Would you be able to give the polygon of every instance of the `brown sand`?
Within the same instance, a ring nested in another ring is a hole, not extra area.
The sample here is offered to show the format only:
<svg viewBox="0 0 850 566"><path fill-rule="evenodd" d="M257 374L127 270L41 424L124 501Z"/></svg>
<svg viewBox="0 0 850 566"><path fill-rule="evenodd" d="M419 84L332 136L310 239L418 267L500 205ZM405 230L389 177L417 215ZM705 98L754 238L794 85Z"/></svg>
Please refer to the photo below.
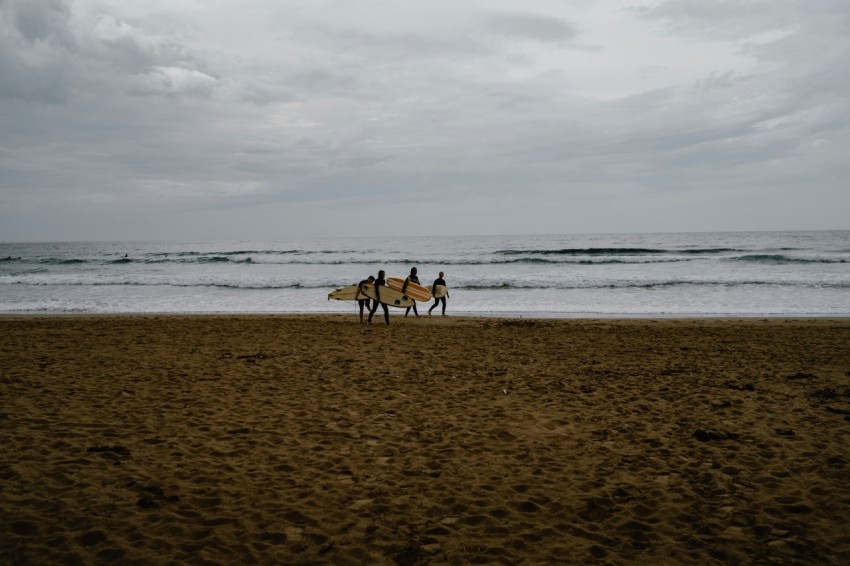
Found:
<svg viewBox="0 0 850 566"><path fill-rule="evenodd" d="M850 564L850 320L595 320L402 319L395 312L392 326L361 326L351 316L73 316L0 318L0 563L375 564L573 563Z"/></svg>

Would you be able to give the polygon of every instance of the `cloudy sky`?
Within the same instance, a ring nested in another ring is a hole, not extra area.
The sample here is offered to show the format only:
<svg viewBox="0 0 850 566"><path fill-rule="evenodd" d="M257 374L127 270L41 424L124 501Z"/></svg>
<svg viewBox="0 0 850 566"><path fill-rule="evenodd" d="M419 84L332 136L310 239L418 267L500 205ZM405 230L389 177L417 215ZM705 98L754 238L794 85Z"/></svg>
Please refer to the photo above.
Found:
<svg viewBox="0 0 850 566"><path fill-rule="evenodd" d="M278 238L305 236L626 232L850 228L850 3L846 0L527 0L521 3L496 0L244 0L0 0L0 241L149 239Z"/></svg>

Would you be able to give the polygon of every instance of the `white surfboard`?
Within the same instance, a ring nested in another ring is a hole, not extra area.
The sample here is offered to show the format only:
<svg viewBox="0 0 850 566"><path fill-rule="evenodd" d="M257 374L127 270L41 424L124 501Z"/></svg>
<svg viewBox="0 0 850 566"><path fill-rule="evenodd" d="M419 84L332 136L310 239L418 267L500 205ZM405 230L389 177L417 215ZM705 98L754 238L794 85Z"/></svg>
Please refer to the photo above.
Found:
<svg viewBox="0 0 850 566"><path fill-rule="evenodd" d="M349 286L337 289L328 294L328 300L332 300L348 301L368 298L362 292L358 292L358 285Z"/></svg>
<svg viewBox="0 0 850 566"><path fill-rule="evenodd" d="M446 286L442 285L436 285L434 289L433 297L437 299L445 297L448 295L448 290Z"/></svg>
<svg viewBox="0 0 850 566"><path fill-rule="evenodd" d="M363 291L367 297L376 300L380 300L380 302L389 306L403 308L412 307L416 302L408 296L402 294L401 292L386 286L381 286L380 291L380 299L378 298L373 284L363 284Z"/></svg>
<svg viewBox="0 0 850 566"><path fill-rule="evenodd" d="M410 282L405 290L405 294L417 301L426 302L431 299L431 292L428 288L418 284ZM387 280L387 286L400 292L404 286L405 279L393 277L389 277Z"/></svg>

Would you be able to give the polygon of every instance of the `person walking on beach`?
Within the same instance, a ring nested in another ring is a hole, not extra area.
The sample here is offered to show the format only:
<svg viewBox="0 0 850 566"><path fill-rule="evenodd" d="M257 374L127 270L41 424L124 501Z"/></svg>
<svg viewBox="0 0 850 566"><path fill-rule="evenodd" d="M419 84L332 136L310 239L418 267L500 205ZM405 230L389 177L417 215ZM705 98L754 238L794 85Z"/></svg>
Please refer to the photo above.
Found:
<svg viewBox="0 0 850 566"><path fill-rule="evenodd" d="M431 316L431 311L441 303L442 303L442 315L445 316L446 304L447 304L446 300L449 296L447 290L443 272L440 272L438 278L432 283L432 294L436 300L427 313ZM438 297L438 286L442 286L445 291L445 295Z"/></svg>
<svg viewBox="0 0 850 566"><path fill-rule="evenodd" d="M373 316L377 310L379 305L383 308L385 321L388 326L390 324L389 317L389 311L387 305L380 301L380 287L386 286L385 275L385 270L380 270L377 278L374 282L375 294L377 300L373 300L373 305L367 321L370 325L373 317Z"/></svg>
<svg viewBox="0 0 850 566"><path fill-rule="evenodd" d="M411 283L420 284L417 274L417 267L412 267L409 275L406 279L403 285L401 291L404 295L408 286ZM418 312L416 306L415 300L412 304L412 307L408 307L405 312L405 317L407 317L411 309L412 308L416 317L419 318Z"/></svg>
<svg viewBox="0 0 850 566"><path fill-rule="evenodd" d="M359 315L360 323L363 324L364 308L371 313L371 301L363 292L363 286L366 284L370 284L375 281L375 277L370 275L367 279L363 280L358 283L357 301L359 305ZM362 296L365 298L358 298Z"/></svg>

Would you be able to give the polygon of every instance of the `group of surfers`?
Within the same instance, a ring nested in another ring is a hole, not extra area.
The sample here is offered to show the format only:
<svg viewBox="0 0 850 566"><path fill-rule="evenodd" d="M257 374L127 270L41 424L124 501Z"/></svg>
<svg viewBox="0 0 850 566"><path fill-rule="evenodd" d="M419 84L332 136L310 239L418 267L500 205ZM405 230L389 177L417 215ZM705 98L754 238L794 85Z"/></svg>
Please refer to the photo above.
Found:
<svg viewBox="0 0 850 566"><path fill-rule="evenodd" d="M379 270L377 280L373 275L359 282L358 286L359 290L366 284L374 285L376 300L372 300L368 298L358 299L360 322L363 323L364 309L369 311L367 323L371 324L373 316L380 305L383 309L386 324L390 323L388 306L380 300L380 288L386 287L385 270ZM438 277L434 281L431 288L435 301L428 311L429 316L438 305L442 304L442 315L445 315L448 293L441 297L436 297L437 286L445 286L444 273L440 272ZM419 285L420 283L417 273L417 268L413 267L406 278L401 290L402 294L406 292L408 285L412 283ZM407 317L412 307L415 317L420 317L414 300L411 307L406 308L404 317Z"/></svg>

